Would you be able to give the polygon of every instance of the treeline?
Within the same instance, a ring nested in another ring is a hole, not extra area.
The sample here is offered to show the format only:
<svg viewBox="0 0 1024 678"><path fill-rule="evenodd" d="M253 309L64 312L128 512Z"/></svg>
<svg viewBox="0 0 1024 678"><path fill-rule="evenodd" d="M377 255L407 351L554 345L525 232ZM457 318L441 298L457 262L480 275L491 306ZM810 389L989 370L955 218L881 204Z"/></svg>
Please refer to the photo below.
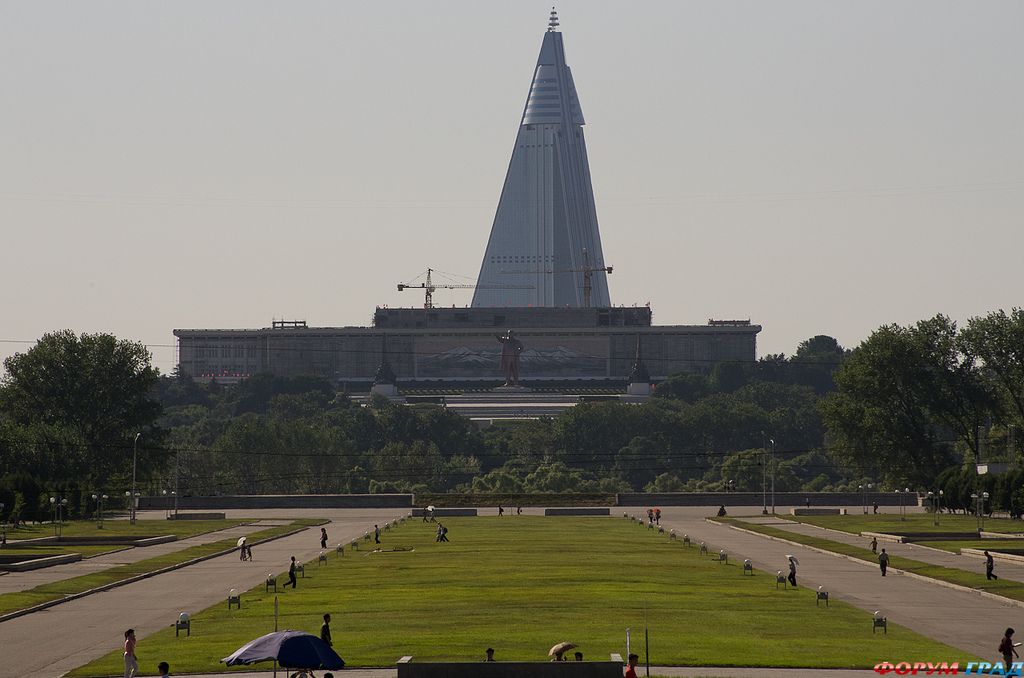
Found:
<svg viewBox="0 0 1024 678"><path fill-rule="evenodd" d="M1015 308L1010 314L1000 311L971 319L961 328L942 314L906 327L895 325L881 327L851 353L834 375L837 389L823 400L821 410L828 435L829 448L837 460L848 466L869 465L877 467L880 479L895 486L926 490L935 487L938 474L951 467L972 466L979 461L1018 462L1024 439L1024 312ZM980 487L987 481L975 479L973 487Z"/></svg>
<svg viewBox="0 0 1024 678"><path fill-rule="evenodd" d="M23 518L48 517L50 496L67 496L71 515L87 515L96 507L91 494L109 494L109 506L123 505L137 451L138 486L147 494L434 492L525 493L714 490L756 491L774 473L776 490L848 490L870 482L883 489L943 490L960 504L975 491L989 491L995 508L1013 511L1023 478L1013 474L978 480L973 465L979 458L1017 461L1024 436L1024 314L1016 310L973 319L962 330L942 315L908 327L884 326L850 352L825 335L803 341L791 357L771 354L752 364L720 362L706 374L677 374L657 386L656 396L641 406L611 402L583 403L551 419L518 421L480 431L473 422L437 405L397 406L381 399L359 407L325 380L258 375L234 386L197 383L181 375L159 376L143 346L104 335L47 334L30 351L7 358L0 391L0 495L8 513L17 504Z"/></svg>

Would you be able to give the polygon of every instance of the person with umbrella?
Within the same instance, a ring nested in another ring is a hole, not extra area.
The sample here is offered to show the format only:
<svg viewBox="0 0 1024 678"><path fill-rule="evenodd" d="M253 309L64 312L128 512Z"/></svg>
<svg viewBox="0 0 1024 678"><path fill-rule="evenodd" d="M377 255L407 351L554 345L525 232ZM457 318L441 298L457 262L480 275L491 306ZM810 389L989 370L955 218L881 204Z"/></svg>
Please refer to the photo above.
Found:
<svg viewBox="0 0 1024 678"><path fill-rule="evenodd" d="M566 661L563 655L566 651L573 649L577 647L575 644L568 642L562 642L553 646L549 651L548 655L552 657L551 662L561 662Z"/></svg>
<svg viewBox="0 0 1024 678"><path fill-rule="evenodd" d="M789 572L788 579L790 583L794 588L797 587L796 578L796 573L797 569L798 561L794 555L786 555L789 566Z"/></svg>

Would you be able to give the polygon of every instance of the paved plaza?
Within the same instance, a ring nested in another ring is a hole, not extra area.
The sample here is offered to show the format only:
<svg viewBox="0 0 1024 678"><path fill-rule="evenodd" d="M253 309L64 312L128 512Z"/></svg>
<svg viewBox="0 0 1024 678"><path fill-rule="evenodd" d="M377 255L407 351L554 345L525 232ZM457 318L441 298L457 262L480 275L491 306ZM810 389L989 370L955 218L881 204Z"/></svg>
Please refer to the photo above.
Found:
<svg viewBox="0 0 1024 678"><path fill-rule="evenodd" d="M259 546L253 563L242 563L234 553L37 612L0 624L4 675L35 675L56 677L120 647L123 629L134 626L140 638L140 654L147 663L164 658L145 656L145 637L172 624L180 611L196 612L224 600L229 589L245 590L260 584L269 572L282 572L293 554L300 562L314 559L320 550L318 526ZM876 566L734 529L704 520L718 507L663 507L662 526L707 542L712 550L726 549L732 559L750 558L756 568L771 572L785 568L787 554L796 554L800 562L798 581L803 588L825 587L832 597L870 612L881 610L891 621L985 659L995 659L995 648L1006 625L1019 625L1024 609L1012 603L897 574L882 579ZM321 517L332 521L327 526L331 545L359 537L374 524L402 516L402 509L332 509L268 510L228 511L226 515L255 521L279 518ZM653 674L674 676L749 676L751 669L652 667ZM875 675L870 671L809 671L757 669L760 676L846 676ZM343 674L360 678L388 678L395 675L394 669L347 669ZM948 657L909 658L880 656L877 661L949 661ZM612 512L620 521L622 512L641 514L641 508L616 508ZM162 511L141 514L141 518L164 519ZM918 548L905 554L924 561L919 552L935 550ZM60 642L41 644L39 638L60 638ZM230 676L269 675L264 672L250 674L234 673ZM529 508L524 513L538 515L543 510ZM835 537L816 528L811 528L821 536ZM481 514L495 513L495 509L484 509Z"/></svg>

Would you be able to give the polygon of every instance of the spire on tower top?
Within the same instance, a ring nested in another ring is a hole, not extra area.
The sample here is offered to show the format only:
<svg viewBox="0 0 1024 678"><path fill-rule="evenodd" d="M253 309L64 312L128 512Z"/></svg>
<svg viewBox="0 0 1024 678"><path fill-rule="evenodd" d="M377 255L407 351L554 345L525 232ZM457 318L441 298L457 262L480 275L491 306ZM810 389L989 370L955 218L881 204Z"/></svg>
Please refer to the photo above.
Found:
<svg viewBox="0 0 1024 678"><path fill-rule="evenodd" d="M549 21L548 32L554 32L558 28L559 24L557 12L553 6L550 14Z"/></svg>

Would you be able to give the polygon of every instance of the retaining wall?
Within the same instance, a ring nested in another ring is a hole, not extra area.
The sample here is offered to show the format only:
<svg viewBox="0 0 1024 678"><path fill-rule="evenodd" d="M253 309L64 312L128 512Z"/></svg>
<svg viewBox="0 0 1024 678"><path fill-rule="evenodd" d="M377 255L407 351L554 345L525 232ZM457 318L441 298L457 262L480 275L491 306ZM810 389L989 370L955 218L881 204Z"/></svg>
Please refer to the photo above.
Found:
<svg viewBox="0 0 1024 678"><path fill-rule="evenodd" d="M314 495L246 495L200 496L178 497L178 510L241 509L308 509L337 508L341 509L356 508L410 508L413 504L413 494L364 494L360 495L346 494ZM174 498L162 496L139 497L139 509L174 509Z"/></svg>
<svg viewBox="0 0 1024 678"><path fill-rule="evenodd" d="M763 506L764 497L761 492L694 492L690 493L621 493L617 495L617 506L642 506L646 507L673 506ZM874 502L882 506L897 506L907 500L892 493L875 492L864 495L858 492L775 492L775 507L805 506L806 500L810 500L812 506L862 506L865 498L869 509ZM772 501L770 492L767 496L767 503L770 508Z"/></svg>

